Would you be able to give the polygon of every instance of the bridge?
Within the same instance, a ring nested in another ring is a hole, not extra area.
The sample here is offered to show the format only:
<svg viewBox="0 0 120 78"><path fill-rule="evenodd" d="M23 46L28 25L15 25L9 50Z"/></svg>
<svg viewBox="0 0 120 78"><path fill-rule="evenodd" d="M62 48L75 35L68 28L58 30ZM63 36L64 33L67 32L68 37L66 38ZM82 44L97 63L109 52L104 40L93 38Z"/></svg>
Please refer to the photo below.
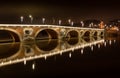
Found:
<svg viewBox="0 0 120 78"><path fill-rule="evenodd" d="M44 39L60 39L69 38L67 39L71 38L78 37L78 38L83 37L101 36L104 36L104 29L95 28L91 28L75 27L62 26L54 25L38 25L28 24L30 25L26 24L0 24L0 42L17 42L32 41Z"/></svg>

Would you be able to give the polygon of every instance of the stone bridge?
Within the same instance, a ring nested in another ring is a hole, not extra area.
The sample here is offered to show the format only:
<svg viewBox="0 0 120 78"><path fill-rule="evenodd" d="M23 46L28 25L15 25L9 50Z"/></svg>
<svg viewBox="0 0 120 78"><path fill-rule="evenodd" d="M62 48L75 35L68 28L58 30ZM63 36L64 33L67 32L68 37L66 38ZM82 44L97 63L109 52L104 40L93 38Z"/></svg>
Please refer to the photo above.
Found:
<svg viewBox="0 0 120 78"><path fill-rule="evenodd" d="M33 40L49 39L59 39L70 38L79 37L77 38L82 37L100 36L104 36L104 29L94 28L88 28L72 27L65 26L49 25L35 25L31 24L33 25L29 24L31 25L23 24L0 24L0 42L8 42L10 41L19 42Z"/></svg>

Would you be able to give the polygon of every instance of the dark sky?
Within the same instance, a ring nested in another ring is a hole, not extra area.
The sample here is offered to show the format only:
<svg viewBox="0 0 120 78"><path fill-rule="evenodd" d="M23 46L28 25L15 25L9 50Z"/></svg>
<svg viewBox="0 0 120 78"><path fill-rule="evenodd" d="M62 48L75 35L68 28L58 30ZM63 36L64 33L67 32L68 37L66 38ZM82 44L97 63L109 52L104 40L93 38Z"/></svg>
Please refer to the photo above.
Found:
<svg viewBox="0 0 120 78"><path fill-rule="evenodd" d="M35 17L47 17L49 18L54 17L58 18L57 17L65 18L65 17L69 18L70 17L79 18L80 20L93 19L97 19L104 20L105 22L109 20L116 19L120 17L120 2L118 1L113 0L108 1L102 0L37 0L21 0L11 1L13 0L5 1L7 0L0 2L0 23L16 22L17 23L21 15L25 16L27 18L28 15L31 14Z"/></svg>

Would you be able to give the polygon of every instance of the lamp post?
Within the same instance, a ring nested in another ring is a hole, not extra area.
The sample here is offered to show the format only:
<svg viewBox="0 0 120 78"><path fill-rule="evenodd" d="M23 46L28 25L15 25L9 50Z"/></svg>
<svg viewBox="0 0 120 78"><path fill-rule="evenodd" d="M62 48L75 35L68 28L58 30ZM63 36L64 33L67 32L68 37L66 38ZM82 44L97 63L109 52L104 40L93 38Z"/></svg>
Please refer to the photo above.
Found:
<svg viewBox="0 0 120 78"><path fill-rule="evenodd" d="M72 20L71 25L72 27L74 23L74 22Z"/></svg>
<svg viewBox="0 0 120 78"><path fill-rule="evenodd" d="M60 20L59 20L59 24L60 26L62 21Z"/></svg>
<svg viewBox="0 0 120 78"><path fill-rule="evenodd" d="M33 16L31 15L29 15L30 20L31 18L31 24L33 21Z"/></svg>
<svg viewBox="0 0 120 78"><path fill-rule="evenodd" d="M84 22L83 21L79 22L81 23L82 27L84 27Z"/></svg>
<svg viewBox="0 0 120 78"><path fill-rule="evenodd" d="M71 23L71 19L68 19L68 23L70 24Z"/></svg>
<svg viewBox="0 0 120 78"><path fill-rule="evenodd" d="M45 18L42 18L42 22L44 25L45 21Z"/></svg>
<svg viewBox="0 0 120 78"><path fill-rule="evenodd" d="M20 18L22 24L23 22L24 17L22 16Z"/></svg>

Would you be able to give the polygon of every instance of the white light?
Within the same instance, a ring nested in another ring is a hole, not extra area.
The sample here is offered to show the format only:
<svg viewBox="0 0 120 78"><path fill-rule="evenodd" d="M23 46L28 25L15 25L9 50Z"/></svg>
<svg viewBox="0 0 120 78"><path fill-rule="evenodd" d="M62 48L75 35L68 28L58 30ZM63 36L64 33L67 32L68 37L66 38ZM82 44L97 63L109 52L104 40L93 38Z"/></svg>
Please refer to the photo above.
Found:
<svg viewBox="0 0 120 78"><path fill-rule="evenodd" d="M74 22L72 20L71 25L72 27L74 23Z"/></svg>
<svg viewBox="0 0 120 78"><path fill-rule="evenodd" d="M35 64L33 62L32 67L33 71L35 68Z"/></svg>
<svg viewBox="0 0 120 78"><path fill-rule="evenodd" d="M112 43L112 41L110 39L109 42L110 46Z"/></svg>
<svg viewBox="0 0 120 78"><path fill-rule="evenodd" d="M93 51L93 46L91 46L91 50Z"/></svg>
<svg viewBox="0 0 120 78"><path fill-rule="evenodd" d="M69 58L71 58L71 53L69 53Z"/></svg>
<svg viewBox="0 0 120 78"><path fill-rule="evenodd" d="M29 18L32 18L32 15L29 15Z"/></svg>
<svg viewBox="0 0 120 78"><path fill-rule="evenodd" d="M98 44L98 48L100 48L100 44Z"/></svg>
<svg viewBox="0 0 120 78"><path fill-rule="evenodd" d="M68 19L69 25L71 23L71 19Z"/></svg>
<svg viewBox="0 0 120 78"><path fill-rule="evenodd" d="M31 18L31 24L33 20L33 16L31 15L29 15L30 20Z"/></svg>
<svg viewBox="0 0 120 78"><path fill-rule="evenodd" d="M117 40L114 40L114 44L116 41Z"/></svg>
<svg viewBox="0 0 120 78"><path fill-rule="evenodd" d="M62 21L60 20L59 20L59 24L60 26Z"/></svg>
<svg viewBox="0 0 120 78"><path fill-rule="evenodd" d="M104 42L104 46L106 47L106 42Z"/></svg>
<svg viewBox="0 0 120 78"><path fill-rule="evenodd" d="M83 54L83 49L81 49L81 54Z"/></svg>
<svg viewBox="0 0 120 78"><path fill-rule="evenodd" d="M24 65L26 65L26 60L24 60Z"/></svg>
<svg viewBox="0 0 120 78"><path fill-rule="evenodd" d="M45 18L42 18L43 25L45 22Z"/></svg>
<svg viewBox="0 0 120 78"><path fill-rule="evenodd" d="M23 21L24 17L22 16L20 18L21 20L21 24Z"/></svg>
<svg viewBox="0 0 120 78"><path fill-rule="evenodd" d="M83 21L79 22L81 23L82 27L84 27L84 22Z"/></svg>
<svg viewBox="0 0 120 78"><path fill-rule="evenodd" d="M44 57L46 61L47 57L47 56L45 55Z"/></svg>
<svg viewBox="0 0 120 78"><path fill-rule="evenodd" d="M31 59L33 57L30 56L29 58Z"/></svg>

